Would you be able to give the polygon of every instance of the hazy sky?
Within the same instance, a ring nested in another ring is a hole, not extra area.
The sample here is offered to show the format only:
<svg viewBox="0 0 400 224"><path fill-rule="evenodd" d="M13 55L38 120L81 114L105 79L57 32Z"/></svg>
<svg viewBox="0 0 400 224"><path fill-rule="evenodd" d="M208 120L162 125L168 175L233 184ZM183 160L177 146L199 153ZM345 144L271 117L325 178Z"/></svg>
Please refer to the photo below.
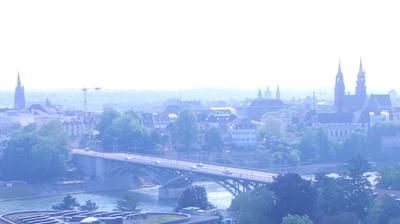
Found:
<svg viewBox="0 0 400 224"><path fill-rule="evenodd" d="M360 59L362 55L367 77L368 90L380 91L399 88L400 82L400 10L398 1L335 0L327 1L322 0L238 1L233 0L161 1L142 0L138 1L99 0L35 1L4 0L0 2L0 90L10 90L14 88L18 69L26 89L73 88L99 86L110 89L122 88L127 89L249 88L256 88L269 86L274 88L279 83L282 90L298 88L304 89L322 87L332 92L340 56L347 90L353 92Z"/></svg>

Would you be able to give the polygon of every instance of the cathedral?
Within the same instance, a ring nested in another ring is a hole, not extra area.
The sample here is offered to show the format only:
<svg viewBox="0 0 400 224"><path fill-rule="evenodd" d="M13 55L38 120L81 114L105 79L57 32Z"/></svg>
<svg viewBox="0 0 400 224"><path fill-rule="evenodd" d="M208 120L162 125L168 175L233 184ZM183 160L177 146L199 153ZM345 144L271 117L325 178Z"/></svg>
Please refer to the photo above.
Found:
<svg viewBox="0 0 400 224"><path fill-rule="evenodd" d="M341 70L341 66L339 61L338 72L336 76L336 80L334 92L335 99L334 102L336 112L340 113L345 112L354 112L362 109L365 103L367 98L366 87L365 72L362 65L362 61L360 59L360 64L359 71L357 77L356 87L354 95L346 94L343 74Z"/></svg>
<svg viewBox="0 0 400 224"><path fill-rule="evenodd" d="M390 96L387 94L375 95L377 94L372 94L368 97L367 93L365 71L363 67L361 59L356 83L355 94L351 95L350 93L346 93L343 74L341 70L341 66L339 61L339 66L338 71L336 76L334 92L334 104L336 113L352 113L356 112L361 111L365 113L371 113L375 115L380 115L383 110L391 114L392 112L392 106Z"/></svg>
<svg viewBox="0 0 400 224"><path fill-rule="evenodd" d="M25 109L25 97L24 86L21 84L20 75L18 72L17 83L17 85L15 89L14 102L14 109L18 110L22 110Z"/></svg>

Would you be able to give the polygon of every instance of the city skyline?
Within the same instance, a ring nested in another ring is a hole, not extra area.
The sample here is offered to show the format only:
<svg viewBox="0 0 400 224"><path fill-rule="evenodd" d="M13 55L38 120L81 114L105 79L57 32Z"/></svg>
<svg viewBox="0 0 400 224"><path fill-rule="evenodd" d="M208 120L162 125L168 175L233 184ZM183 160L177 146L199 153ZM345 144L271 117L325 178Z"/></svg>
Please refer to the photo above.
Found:
<svg viewBox="0 0 400 224"><path fill-rule="evenodd" d="M397 63L400 57L396 52L400 51L399 35L394 28L399 19L392 0L377 4L372 1L340 1L322 3L317 1L290 1L277 3L257 1L246 4L236 1L207 1L200 3L179 1L166 3L159 1L154 4L149 2L134 3L122 1L115 5L105 1L68 2L52 1L14 1L0 4L0 26L2 30L0 37L0 72L1 76L0 89L10 91L15 88L16 76L19 71L26 89L66 89L98 86L109 89L171 90L179 89L256 89L269 87L273 89L279 84L282 91L296 89L303 90L324 89L331 94L340 58L347 91L354 92L360 57L366 72L367 92L385 92L398 87L393 81L400 73Z"/></svg>

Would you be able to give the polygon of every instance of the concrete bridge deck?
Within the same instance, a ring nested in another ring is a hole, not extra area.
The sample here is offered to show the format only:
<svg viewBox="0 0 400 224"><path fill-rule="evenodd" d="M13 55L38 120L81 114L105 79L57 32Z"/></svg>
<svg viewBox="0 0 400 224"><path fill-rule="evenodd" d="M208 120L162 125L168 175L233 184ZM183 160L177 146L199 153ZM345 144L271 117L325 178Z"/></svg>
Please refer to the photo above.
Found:
<svg viewBox="0 0 400 224"><path fill-rule="evenodd" d="M137 165L143 165L169 169L179 170L219 177L233 179L248 181L259 183L270 183L273 181L273 177L278 175L278 173L241 168L225 166L226 165L219 165L203 163L203 164L194 162L150 156L118 152L118 153L90 151L78 149L71 149L72 154L77 155L104 159L108 160L128 162Z"/></svg>

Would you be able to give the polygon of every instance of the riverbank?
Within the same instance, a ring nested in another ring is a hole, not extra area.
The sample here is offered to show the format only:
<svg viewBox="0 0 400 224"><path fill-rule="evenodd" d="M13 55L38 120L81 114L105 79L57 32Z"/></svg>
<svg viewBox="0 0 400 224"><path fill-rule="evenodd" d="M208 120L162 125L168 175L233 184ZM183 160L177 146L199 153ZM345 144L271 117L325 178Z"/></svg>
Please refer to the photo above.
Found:
<svg viewBox="0 0 400 224"><path fill-rule="evenodd" d="M93 200L99 207L99 211L112 211L115 207L118 200L127 195L132 195L140 201L142 211L157 212L169 212L173 211L177 203L176 201L160 201L158 198L158 186L132 189L126 189L114 191L96 192L87 192L72 194L78 202L83 203L87 200ZM47 210L51 208L51 205L61 202L65 194L48 196L34 197L23 199L19 199L0 201L0 213L8 213L17 211L36 210ZM212 182L196 182L196 185L204 186L206 188L209 201L211 203L220 209L225 209L229 207L233 196L222 187L216 183Z"/></svg>
<svg viewBox="0 0 400 224"><path fill-rule="evenodd" d="M53 183L39 184L10 183L0 186L0 201L14 200L18 200L41 197L56 196L54 195L73 194L95 192L100 192L115 191L125 189L134 189L152 186L151 184L142 182L134 182L131 177L125 176L121 176L99 180L90 180L70 181Z"/></svg>

